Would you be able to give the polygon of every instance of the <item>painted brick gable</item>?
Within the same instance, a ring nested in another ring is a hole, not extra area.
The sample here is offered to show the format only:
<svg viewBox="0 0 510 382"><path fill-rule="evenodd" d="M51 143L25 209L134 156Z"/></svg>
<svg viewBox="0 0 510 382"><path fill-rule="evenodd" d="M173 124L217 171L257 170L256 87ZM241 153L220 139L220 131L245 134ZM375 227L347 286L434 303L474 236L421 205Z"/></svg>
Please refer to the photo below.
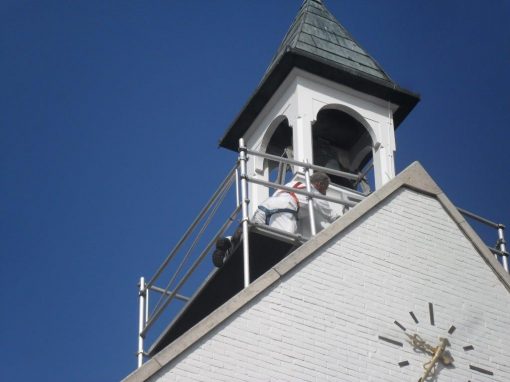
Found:
<svg viewBox="0 0 510 382"><path fill-rule="evenodd" d="M455 368L439 370L441 381L510 381L510 333L510 294L442 206L435 198L404 188L393 194L318 250L310 257L170 363L163 367L150 381L410 381L416 381L423 371L422 364L429 359L420 352L414 352L400 329L392 322L397 319L412 332L416 331L432 343L454 324L457 330L450 336ZM434 303L435 327L428 323L428 302ZM403 348L380 340L379 335L403 341ZM495 374L490 376L469 369L470 363L491 371ZM421 322L416 325L408 312L412 310ZM474 345L473 351L462 350L465 345ZM397 363L406 360L410 366L399 367Z"/></svg>

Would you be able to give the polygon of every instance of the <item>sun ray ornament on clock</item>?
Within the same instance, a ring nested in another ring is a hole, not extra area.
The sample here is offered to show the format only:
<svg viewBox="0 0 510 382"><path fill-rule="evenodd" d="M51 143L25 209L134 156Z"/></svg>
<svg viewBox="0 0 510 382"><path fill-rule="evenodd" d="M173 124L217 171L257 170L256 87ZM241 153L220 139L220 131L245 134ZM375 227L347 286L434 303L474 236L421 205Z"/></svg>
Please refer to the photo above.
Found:
<svg viewBox="0 0 510 382"><path fill-rule="evenodd" d="M436 325L436 317L434 311L434 303L428 303L428 317L424 318L420 318L415 312L409 310L409 316L401 321L395 320L394 323L404 334L403 341L385 336L379 335L378 339L392 346L401 347L407 352L412 351L413 353L423 355L423 360L422 367L417 376L417 382L435 381L440 382L442 373L448 373L443 370L453 369L460 367L466 367L473 372L486 376L493 376L494 372L487 367L472 363L462 365L455 361L456 354L460 355L464 353L475 351L476 348L474 344L461 341L466 340L460 336L455 336L457 328L453 323L448 323L442 322ZM406 359L395 363L398 367L403 368L411 365L410 360ZM411 322L411 325L416 325L414 330L407 326L407 321ZM473 382L477 379L465 379L469 382ZM437 335L430 335L430 332L435 332ZM425 330L425 326L429 326L429 330ZM448 329L440 329L443 327Z"/></svg>

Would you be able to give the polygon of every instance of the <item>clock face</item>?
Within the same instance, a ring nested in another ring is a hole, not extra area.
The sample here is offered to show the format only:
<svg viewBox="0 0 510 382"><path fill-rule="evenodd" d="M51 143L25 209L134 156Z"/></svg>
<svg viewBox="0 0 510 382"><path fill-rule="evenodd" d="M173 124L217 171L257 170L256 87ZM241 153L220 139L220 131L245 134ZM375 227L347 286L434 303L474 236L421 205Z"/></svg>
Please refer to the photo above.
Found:
<svg viewBox="0 0 510 382"><path fill-rule="evenodd" d="M411 359L422 358L421 367L417 369L416 381L420 382L433 381L441 382L441 376L444 376L445 380L451 380L452 375L448 371L457 370L466 370L470 372L456 373L463 376L470 375L468 378L454 379L475 382L478 376L486 380L495 374L484 362L476 363L476 356L472 356L476 351L476 344L470 343L462 339L467 336L459 335L457 328L453 323L453 317L450 322L436 322L436 316L433 303L429 303L426 310L427 314L421 317L412 311L407 316L394 321L394 325L398 328L402 335L396 339L389 336L378 336L379 340L390 346L403 349L404 354L401 361L395 361L395 367L404 368L412 365ZM410 357L405 357L406 351ZM464 362L467 358L470 362Z"/></svg>

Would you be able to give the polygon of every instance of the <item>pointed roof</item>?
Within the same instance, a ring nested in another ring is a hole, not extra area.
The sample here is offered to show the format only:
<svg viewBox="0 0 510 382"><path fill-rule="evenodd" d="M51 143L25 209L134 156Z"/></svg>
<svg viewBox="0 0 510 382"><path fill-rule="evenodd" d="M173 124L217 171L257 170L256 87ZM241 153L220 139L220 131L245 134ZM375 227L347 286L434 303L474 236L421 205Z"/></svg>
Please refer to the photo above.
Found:
<svg viewBox="0 0 510 382"><path fill-rule="evenodd" d="M300 10L268 68L261 82L253 95L221 139L220 146L237 151L238 140L247 131L251 124L293 68L299 68L373 96L389 101L399 106L394 115L394 119L396 127L402 122L419 100L419 96L399 87L382 68L353 38L347 31L325 7L322 0L304 0Z"/></svg>
<svg viewBox="0 0 510 382"><path fill-rule="evenodd" d="M390 78L371 56L360 46L348 32L326 8L321 0L305 0L299 12L281 44L266 73L266 75L288 50L298 51L325 60L331 61L331 65L340 65L357 72L384 80L394 84Z"/></svg>

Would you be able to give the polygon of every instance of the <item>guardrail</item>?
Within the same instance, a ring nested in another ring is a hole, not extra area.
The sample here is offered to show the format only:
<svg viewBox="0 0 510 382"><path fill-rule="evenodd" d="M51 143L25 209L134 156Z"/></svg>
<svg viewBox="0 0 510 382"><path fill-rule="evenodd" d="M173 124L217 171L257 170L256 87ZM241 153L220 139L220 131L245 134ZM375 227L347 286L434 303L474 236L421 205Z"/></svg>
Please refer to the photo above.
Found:
<svg viewBox="0 0 510 382"><path fill-rule="evenodd" d="M209 225L219 209L233 184L238 182L238 166L236 165L228 174L190 226L163 262L149 282L145 283L144 277L140 278L139 291L139 323L138 346L138 367L142 366L144 354L144 339L147 333L171 302L175 299L187 302L190 298L179 293L182 288L206 256L215 243L216 238L224 234L233 222L240 209L239 198L237 194L234 209L210 241L205 246L184 274L178 279L179 275L183 272L185 265L191 258ZM165 288L156 287L155 283L159 280L171 262L176 259L188 239L192 241L176 267L176 271L171 276ZM151 312L149 310L149 291L156 292L161 295Z"/></svg>
<svg viewBox="0 0 510 382"><path fill-rule="evenodd" d="M244 287L248 287L250 278L249 259L249 241L248 232L250 223L248 213L248 182L274 189L289 191L309 197L310 231L313 237L316 233L313 209L313 199L320 199L350 207L360 202L367 195L351 190L341 193L339 199L312 192L310 181L310 170L321 171L331 175L353 180L358 186L366 174L354 174L335 170L247 149L241 138L239 150L239 159L195 219L152 277L147 283L142 276L139 285L139 321L137 358L139 368L144 362L144 340L147 334L171 303L176 300L186 304L191 298L182 292L183 288L197 270L211 250L219 237L226 236L227 231L235 221L241 223L243 234L243 261ZM258 156L282 164L296 166L304 172L306 190L287 187L281 184L248 177L246 164L249 156ZM465 216L496 229L498 233L497 248L489 248L508 273L508 256L504 234L504 226L490 221L468 211L459 208L460 212ZM222 213L227 216L226 220L220 220L212 234L208 230L230 192L233 195L235 191L234 203ZM154 285L161 280L171 263L175 270L164 288ZM149 292L157 293L159 298L153 308L149 310ZM184 251L184 245L189 242L189 247ZM202 242L206 237L213 237L208 241ZM182 258L178 262L178 255L182 252ZM186 269L186 264L192 261ZM195 287L201 285L200 281ZM212 265L208 266L211 271Z"/></svg>
<svg viewBox="0 0 510 382"><path fill-rule="evenodd" d="M492 252L497 260L501 263L507 273L509 269L508 260L509 254L506 249L506 243L504 235L505 226L502 224L493 222L489 220L464 209L456 207L460 213L466 217L483 224L489 227L493 228L497 230L497 236L496 247L487 246Z"/></svg>
<svg viewBox="0 0 510 382"><path fill-rule="evenodd" d="M281 189L310 197L310 228L312 235L316 234L315 222L313 218L313 198L320 199L352 207L364 198L363 194L353 191L348 195L344 195L340 198L334 198L313 193L310 182L310 170L322 171L331 175L338 176L353 180L359 183L361 175L343 172L268 154L247 150L241 139L239 160L223 181L158 269L148 282L142 277L139 284L139 321L137 358L139 368L142 364L145 356L144 347L144 338L172 301L178 300L185 303L191 298L180 291L206 257L213 247L218 237L224 236L234 221L239 221L243 227L244 286L248 287L250 278L249 261L249 243L248 232L249 226L248 205L249 201L248 192L248 186L249 182L273 189ZM246 164L249 155L261 157L279 163L296 166L304 170L306 190L294 189L281 184L252 178L247 175ZM235 188L235 203L225 222L210 236L211 238L199 252L198 248L211 222L224 202L227 194ZM156 286L156 282L161 282L162 276L172 263L175 271L170 277L165 287ZM149 296L150 292L158 294L159 299L149 311ZM177 262L177 256L180 252L184 252L181 259ZM192 264L185 268L186 264L191 260ZM188 249L183 248L190 241ZM197 251L199 255L193 256Z"/></svg>

